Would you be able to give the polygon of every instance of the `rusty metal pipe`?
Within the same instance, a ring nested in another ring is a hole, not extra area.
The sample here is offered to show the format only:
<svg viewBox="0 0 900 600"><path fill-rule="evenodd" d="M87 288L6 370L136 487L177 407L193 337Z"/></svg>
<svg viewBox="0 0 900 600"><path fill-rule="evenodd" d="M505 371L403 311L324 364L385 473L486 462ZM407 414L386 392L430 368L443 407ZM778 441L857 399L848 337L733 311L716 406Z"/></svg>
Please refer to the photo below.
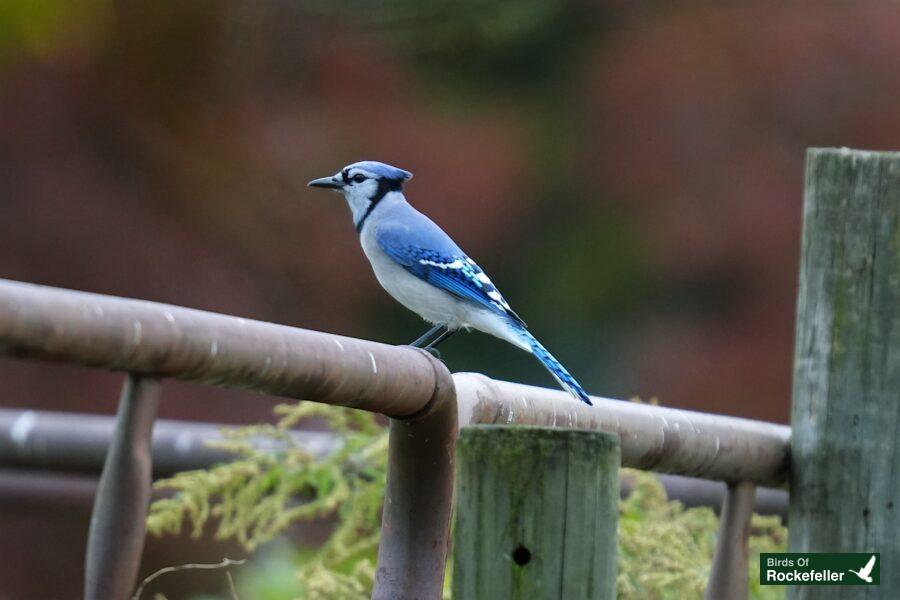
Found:
<svg viewBox="0 0 900 600"><path fill-rule="evenodd" d="M131 596L140 565L144 541L146 517L151 495L151 434L157 412L160 386L158 380L128 375L121 394L116 427L97 490L90 524L85 565L85 600L125 600Z"/></svg>
<svg viewBox="0 0 900 600"><path fill-rule="evenodd" d="M58 362L123 371L161 378L166 377L229 388L247 389L269 394L347 406L398 417L413 415L425 406L437 386L434 370L425 356L410 349L175 306L0 280L0 355Z"/></svg>
<svg viewBox="0 0 900 600"><path fill-rule="evenodd" d="M747 600L749 593L749 577L748 573L749 555L749 540L752 517L754 508L755 486L749 482L729 483L722 507L720 527L708 585L704 595L705 600L714 600L725 598L736 600Z"/></svg>
<svg viewBox="0 0 900 600"><path fill-rule="evenodd" d="M391 419L388 474L373 600L437 600L441 598L448 551L454 470L454 452L457 433L457 408L452 376L443 364L420 350L432 363L438 385L432 398L424 410L409 419Z"/></svg>
<svg viewBox="0 0 900 600"><path fill-rule="evenodd" d="M41 472L97 474L101 470L114 427L114 418L106 415L0 408L0 468L13 468L19 470L0 472L0 495L12 493L19 482L33 481L38 483L23 486L20 494L39 494L30 490L62 484L55 475ZM153 477L165 477L181 471L210 468L214 464L232 460L234 455L221 449L211 447L206 443L222 439L221 429L227 425L199 422L158 419L153 427ZM660 479L669 500L680 500L686 507L707 506L720 510L727 486L721 482L663 474ZM339 446L339 439L329 432L300 430L290 432L296 444L320 458ZM756 492L755 513L786 517L788 496L787 490L759 487ZM633 483L626 474L621 481L620 488L624 498L633 489Z"/></svg>
<svg viewBox="0 0 900 600"><path fill-rule="evenodd" d="M102 469L115 427L115 418L106 415L14 409L0 409L0 467L33 470L43 470L73 473L98 474ZM215 464L233 460L235 455L220 448L211 447L209 443L223 440L221 430L225 425L209 423L158 419L153 430L152 449L153 477L166 477L182 471L209 468ZM291 431L295 444L321 458L338 447L340 440L332 433L321 431Z"/></svg>
<svg viewBox="0 0 900 600"><path fill-rule="evenodd" d="M513 424L601 430L620 434L622 466L722 481L751 481L763 484L779 484L785 481L788 465L789 427L764 422L593 397L594 407L573 401L565 392L493 380L479 374L457 373L454 377L461 424Z"/></svg>
<svg viewBox="0 0 900 600"><path fill-rule="evenodd" d="M82 293L0 280L0 354L123 370L355 407L401 418L415 414L425 406L439 384L428 356L410 349L160 304ZM475 374L456 374L455 379L462 423L512 423L606 430L620 433L624 466L724 481L746 480L764 484L780 484L786 479L788 427L767 423L602 399L592 408L574 403L562 392L492 380Z"/></svg>
<svg viewBox="0 0 900 600"><path fill-rule="evenodd" d="M390 469L374 598L439 598L447 550L452 483L453 451L458 424L479 423L525 424L610 431L620 435L624 466L733 482L782 483L786 477L789 428L772 424L602 399L592 408L574 402L562 392L492 380L472 373L450 376L443 364L420 351L156 303L110 297L0 280L0 355L126 371L152 378L166 377L352 407L385 414L391 418ZM149 474L149 432L145 438ZM144 438L134 429L130 441ZM91 562L89 558L89 598L91 588ZM99 503L94 517L104 514ZM125 512L112 510L118 520Z"/></svg>

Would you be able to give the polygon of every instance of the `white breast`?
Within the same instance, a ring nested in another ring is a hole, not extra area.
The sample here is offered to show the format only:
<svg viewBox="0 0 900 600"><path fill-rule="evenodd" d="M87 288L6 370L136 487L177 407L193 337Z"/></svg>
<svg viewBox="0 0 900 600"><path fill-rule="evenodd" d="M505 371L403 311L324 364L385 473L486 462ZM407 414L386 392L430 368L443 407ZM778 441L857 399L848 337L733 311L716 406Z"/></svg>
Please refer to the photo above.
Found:
<svg viewBox="0 0 900 600"><path fill-rule="evenodd" d="M363 230L360 239L363 250L370 262L376 277L383 288L400 303L431 323L449 325L452 329L465 325L463 317L467 307L458 299L446 292L414 276L392 260L380 247L375 238L376 227L366 226Z"/></svg>

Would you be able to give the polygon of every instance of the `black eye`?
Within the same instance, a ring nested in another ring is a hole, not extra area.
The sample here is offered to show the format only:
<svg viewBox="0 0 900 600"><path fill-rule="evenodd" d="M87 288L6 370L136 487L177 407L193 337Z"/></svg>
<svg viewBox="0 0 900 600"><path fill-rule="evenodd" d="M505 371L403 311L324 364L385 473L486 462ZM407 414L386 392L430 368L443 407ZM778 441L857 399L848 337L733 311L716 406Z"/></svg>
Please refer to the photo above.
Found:
<svg viewBox="0 0 900 600"><path fill-rule="evenodd" d="M361 174L357 174L352 177L352 181L356 183L360 183L366 180L366 176L365 176Z"/></svg>

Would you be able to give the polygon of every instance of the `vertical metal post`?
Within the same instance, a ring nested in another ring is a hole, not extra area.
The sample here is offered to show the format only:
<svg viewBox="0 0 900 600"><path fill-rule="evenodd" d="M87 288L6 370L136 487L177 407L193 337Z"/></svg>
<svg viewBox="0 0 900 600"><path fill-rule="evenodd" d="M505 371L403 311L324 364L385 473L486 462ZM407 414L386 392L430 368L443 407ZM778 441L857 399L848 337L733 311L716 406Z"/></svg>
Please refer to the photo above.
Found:
<svg viewBox="0 0 900 600"><path fill-rule="evenodd" d="M158 379L127 375L120 398L116 426L107 455L94 503L88 538L85 572L84 600L125 600L130 598L139 569L144 541L146 516L150 500L152 471L151 434L157 412L160 384Z"/></svg>
<svg viewBox="0 0 900 600"><path fill-rule="evenodd" d="M449 534L453 487L454 451L457 432L457 409L453 381L445 366L432 358L436 370L438 387L430 403L416 416L406 419L392 419L390 425L388 474L373 600L441 600L449 543Z"/></svg>
<svg viewBox="0 0 900 600"><path fill-rule="evenodd" d="M746 600L749 592L749 576L748 572L749 556L748 543L755 499L755 486L752 482L728 483L722 507L719 532L709 582L703 598L710 600L726 598L733 600Z"/></svg>

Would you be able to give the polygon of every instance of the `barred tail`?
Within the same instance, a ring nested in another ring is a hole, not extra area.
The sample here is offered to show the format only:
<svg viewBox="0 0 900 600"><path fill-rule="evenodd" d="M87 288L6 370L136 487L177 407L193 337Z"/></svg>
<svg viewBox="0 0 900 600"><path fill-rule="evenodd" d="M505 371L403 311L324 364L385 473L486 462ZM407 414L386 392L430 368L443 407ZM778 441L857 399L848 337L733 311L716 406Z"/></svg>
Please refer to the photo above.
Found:
<svg viewBox="0 0 900 600"><path fill-rule="evenodd" d="M518 333L524 342L529 346L532 353L553 376L564 390L571 394L574 398L592 406L592 403L588 395L581 386L563 366L532 334L522 327L518 327Z"/></svg>

